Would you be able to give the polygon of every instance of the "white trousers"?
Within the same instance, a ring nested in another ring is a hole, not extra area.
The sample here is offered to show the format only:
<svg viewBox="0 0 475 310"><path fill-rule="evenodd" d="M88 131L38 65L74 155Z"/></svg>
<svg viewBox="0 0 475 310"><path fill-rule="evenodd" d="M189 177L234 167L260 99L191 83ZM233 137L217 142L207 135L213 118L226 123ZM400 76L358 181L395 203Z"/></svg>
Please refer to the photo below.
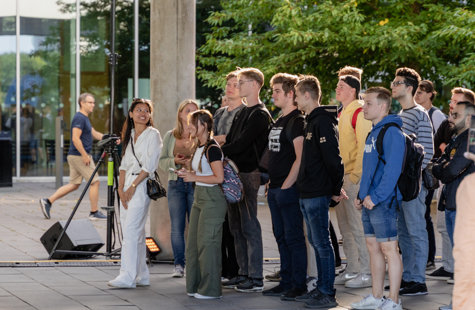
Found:
<svg viewBox="0 0 475 310"><path fill-rule="evenodd" d="M149 282L150 278L149 272L146 261L145 226L149 209L150 199L146 193L146 182L144 181L137 186L135 193L128 204L128 210L121 205L120 221L122 226L123 238L121 254L121 266L118 278L120 282L132 285L138 282L145 283Z"/></svg>

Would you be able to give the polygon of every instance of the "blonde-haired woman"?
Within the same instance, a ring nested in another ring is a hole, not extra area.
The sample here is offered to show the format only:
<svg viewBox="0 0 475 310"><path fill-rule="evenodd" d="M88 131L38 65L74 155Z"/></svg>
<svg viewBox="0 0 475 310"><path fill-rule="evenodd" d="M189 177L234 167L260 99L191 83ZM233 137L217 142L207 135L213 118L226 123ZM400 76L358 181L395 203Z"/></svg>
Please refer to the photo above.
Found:
<svg viewBox="0 0 475 310"><path fill-rule="evenodd" d="M119 288L134 288L138 286L148 286L150 282L149 271L146 264L145 226L148 214L150 199L147 194L146 179L154 174L157 168L162 142L159 131L153 127L152 110L152 101L145 99L134 99L128 113L122 129L123 150L121 164L119 168L119 177L118 192L121 204L120 209L120 217L123 234L123 241L121 255L121 263L120 274L114 279L108 282L108 286Z"/></svg>
<svg viewBox="0 0 475 310"><path fill-rule="evenodd" d="M185 265L185 241L184 234L187 217L189 218L193 201L194 188L192 182L186 182L174 172L188 164L196 146L195 140L191 137L188 124L188 115L193 112L199 109L198 103L190 98L181 102L178 108L175 128L167 132L164 137L163 148L159 161L159 167L168 173L168 194L167 192L169 210L171 222L171 240L174 257L174 266L172 277L183 277Z"/></svg>
<svg viewBox="0 0 475 310"><path fill-rule="evenodd" d="M192 134L196 136L199 144L192 158L191 165L193 171L182 169L178 171L178 175L186 181L196 183L193 205L190 218L186 251L187 266L186 289L188 295L200 299L217 299L221 297L221 252L222 228L227 208L227 204L223 192L219 185L223 182L224 175L223 166L223 154L219 145L212 137L213 118L208 110L197 110L190 115L190 124L192 128Z"/></svg>

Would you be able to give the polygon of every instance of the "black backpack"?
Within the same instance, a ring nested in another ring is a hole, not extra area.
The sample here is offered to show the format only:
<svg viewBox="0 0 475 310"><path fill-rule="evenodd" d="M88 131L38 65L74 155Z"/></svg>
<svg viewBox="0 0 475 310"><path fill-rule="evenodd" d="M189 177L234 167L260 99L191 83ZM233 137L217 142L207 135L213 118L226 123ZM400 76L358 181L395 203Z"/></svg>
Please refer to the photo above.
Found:
<svg viewBox="0 0 475 310"><path fill-rule="evenodd" d="M404 201L410 201L416 198L419 194L421 187L421 183L422 165L424 157L424 149L422 145L415 142L416 137L414 134L408 135L403 132L405 140L405 152L403 162L403 168L397 184L402 195ZM378 134L376 143L376 147L378 154L378 159L382 161L384 165L386 162L382 157L384 152L383 147L383 139L386 132L389 127L394 126L398 128L402 131L401 127L397 124L392 122L384 125L380 132Z"/></svg>

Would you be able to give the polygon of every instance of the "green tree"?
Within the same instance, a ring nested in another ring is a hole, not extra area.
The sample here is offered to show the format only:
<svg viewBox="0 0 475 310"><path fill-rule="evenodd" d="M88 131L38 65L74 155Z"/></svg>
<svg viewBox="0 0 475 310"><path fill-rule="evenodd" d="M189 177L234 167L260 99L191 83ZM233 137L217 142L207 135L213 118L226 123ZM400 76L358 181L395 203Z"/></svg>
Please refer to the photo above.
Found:
<svg viewBox="0 0 475 310"><path fill-rule="evenodd" d="M320 79L324 96L324 102L328 102L336 83L336 72L345 65L353 65L364 69L363 86L382 85L389 86L397 67L406 66L416 69L424 79L429 79L435 82L438 88L460 86L473 88L475 84L475 15L473 11L475 4L469 1L410 0L406 1L350 0L341 1L289 0L235 0L221 2L222 9L211 14L207 21L211 26L211 30L206 36L206 43L199 48L197 73L206 86L223 87L225 74L237 67L252 66L262 69L268 81L272 75L278 72L313 74Z"/></svg>

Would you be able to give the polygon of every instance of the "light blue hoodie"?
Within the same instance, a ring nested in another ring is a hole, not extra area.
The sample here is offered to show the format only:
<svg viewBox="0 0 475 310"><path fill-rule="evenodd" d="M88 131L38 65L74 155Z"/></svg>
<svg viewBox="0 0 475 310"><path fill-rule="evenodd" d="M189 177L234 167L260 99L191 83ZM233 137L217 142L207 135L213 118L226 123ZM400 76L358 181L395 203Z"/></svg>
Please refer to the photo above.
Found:
<svg viewBox="0 0 475 310"><path fill-rule="evenodd" d="M363 159L363 171L360 186L359 197L362 201L368 194L371 198L372 202L376 205L385 202L389 202L394 197L397 187L397 197L399 201L402 200L402 196L397 186L397 182L401 173L405 150L405 139L401 130L394 126L389 127L386 132L383 141L383 153L382 158L387 163L385 164L378 159L378 153L376 147L376 141L379 133L384 125L388 123L395 123L402 127L402 119L396 115L388 115L373 127L366 141Z"/></svg>

